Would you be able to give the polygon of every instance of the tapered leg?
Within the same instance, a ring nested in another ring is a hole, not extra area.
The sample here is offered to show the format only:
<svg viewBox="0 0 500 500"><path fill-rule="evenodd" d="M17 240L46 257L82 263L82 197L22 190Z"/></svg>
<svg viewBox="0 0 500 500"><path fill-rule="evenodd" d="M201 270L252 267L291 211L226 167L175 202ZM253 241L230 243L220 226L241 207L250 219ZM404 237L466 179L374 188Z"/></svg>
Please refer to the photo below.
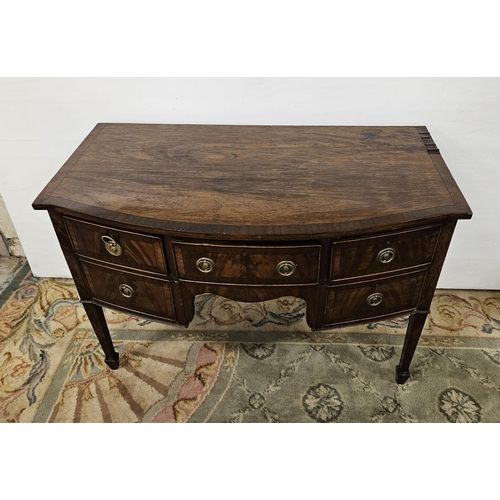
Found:
<svg viewBox="0 0 500 500"><path fill-rule="evenodd" d="M194 318L195 313L194 302L196 295L189 290L185 287L182 288L183 315L185 323L184 326L188 326Z"/></svg>
<svg viewBox="0 0 500 500"><path fill-rule="evenodd" d="M396 368L396 380L398 384L402 384L406 382L410 376L409 367L413 357L416 348L427 317L427 312L419 312L417 311L410 316L399 365Z"/></svg>
<svg viewBox="0 0 500 500"><path fill-rule="evenodd" d="M306 303L306 318L307 324L313 332L325 328L324 323L324 314L325 308L324 306L326 298L326 286L319 286L314 289L309 291L306 295L302 296Z"/></svg>
<svg viewBox="0 0 500 500"><path fill-rule="evenodd" d="M89 302L82 302L90 322L105 354L105 363L112 369L117 369L119 366L119 354L115 351L109 331L104 315L102 307Z"/></svg>

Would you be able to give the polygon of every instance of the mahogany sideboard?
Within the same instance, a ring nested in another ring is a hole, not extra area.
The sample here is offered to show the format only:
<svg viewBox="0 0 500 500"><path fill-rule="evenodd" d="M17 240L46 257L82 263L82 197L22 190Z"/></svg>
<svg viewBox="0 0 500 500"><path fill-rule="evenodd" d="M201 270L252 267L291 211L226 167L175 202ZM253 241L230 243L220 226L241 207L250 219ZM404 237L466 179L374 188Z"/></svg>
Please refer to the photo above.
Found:
<svg viewBox="0 0 500 500"><path fill-rule="evenodd" d="M96 126L36 199L32 207L48 211L83 304L111 368L118 369L119 357L111 341L102 306L153 319L187 326L194 316L194 296L209 292L239 301L260 301L292 295L305 300L307 323L313 330L401 315L411 315L395 379L402 384L411 376L409 370L457 220L471 218L472 213L425 126L366 127L101 124Z"/></svg>

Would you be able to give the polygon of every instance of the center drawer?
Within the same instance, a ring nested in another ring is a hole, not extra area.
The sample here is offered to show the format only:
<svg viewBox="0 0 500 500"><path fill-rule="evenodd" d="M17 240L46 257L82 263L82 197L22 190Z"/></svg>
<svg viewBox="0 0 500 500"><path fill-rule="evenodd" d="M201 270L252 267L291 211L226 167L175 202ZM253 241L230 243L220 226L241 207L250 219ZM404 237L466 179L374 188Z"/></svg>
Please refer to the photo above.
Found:
<svg viewBox="0 0 500 500"><path fill-rule="evenodd" d="M270 246L207 244L192 242L172 241L176 265L180 279L196 281L220 283L265 284L314 284L318 282L320 245L282 246Z"/></svg>

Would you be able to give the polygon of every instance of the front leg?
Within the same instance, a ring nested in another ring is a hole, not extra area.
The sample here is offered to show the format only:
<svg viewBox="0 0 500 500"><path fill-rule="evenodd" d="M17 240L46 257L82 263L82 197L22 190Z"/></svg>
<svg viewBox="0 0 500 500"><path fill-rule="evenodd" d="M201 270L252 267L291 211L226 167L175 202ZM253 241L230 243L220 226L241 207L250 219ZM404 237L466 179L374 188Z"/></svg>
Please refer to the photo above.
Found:
<svg viewBox="0 0 500 500"><path fill-rule="evenodd" d="M90 322L97 337L105 354L105 362L113 371L119 367L119 354L115 351L107 324L105 318L102 307L99 306L90 302L82 302Z"/></svg>
<svg viewBox="0 0 500 500"><path fill-rule="evenodd" d="M396 380L398 384L402 384L406 382L410 376L409 367L413 357L416 348L428 314L426 311L415 311L410 317L404 342L399 365L396 368Z"/></svg>

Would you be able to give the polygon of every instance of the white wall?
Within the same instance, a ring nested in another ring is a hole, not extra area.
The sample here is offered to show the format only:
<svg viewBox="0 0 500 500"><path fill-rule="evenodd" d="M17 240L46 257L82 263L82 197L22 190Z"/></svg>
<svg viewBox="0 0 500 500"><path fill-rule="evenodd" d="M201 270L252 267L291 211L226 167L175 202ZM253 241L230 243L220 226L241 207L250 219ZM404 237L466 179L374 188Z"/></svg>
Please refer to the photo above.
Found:
<svg viewBox="0 0 500 500"><path fill-rule="evenodd" d="M326 79L290 78L179 79L103 78L66 78L0 79L0 189L35 276L70 276L46 213L33 211L30 204L97 122L330 125L426 125L474 212L473 220L459 222L439 284L443 288L500 289L500 234L498 194L500 190L500 79L474 78L330 78Z"/></svg>

